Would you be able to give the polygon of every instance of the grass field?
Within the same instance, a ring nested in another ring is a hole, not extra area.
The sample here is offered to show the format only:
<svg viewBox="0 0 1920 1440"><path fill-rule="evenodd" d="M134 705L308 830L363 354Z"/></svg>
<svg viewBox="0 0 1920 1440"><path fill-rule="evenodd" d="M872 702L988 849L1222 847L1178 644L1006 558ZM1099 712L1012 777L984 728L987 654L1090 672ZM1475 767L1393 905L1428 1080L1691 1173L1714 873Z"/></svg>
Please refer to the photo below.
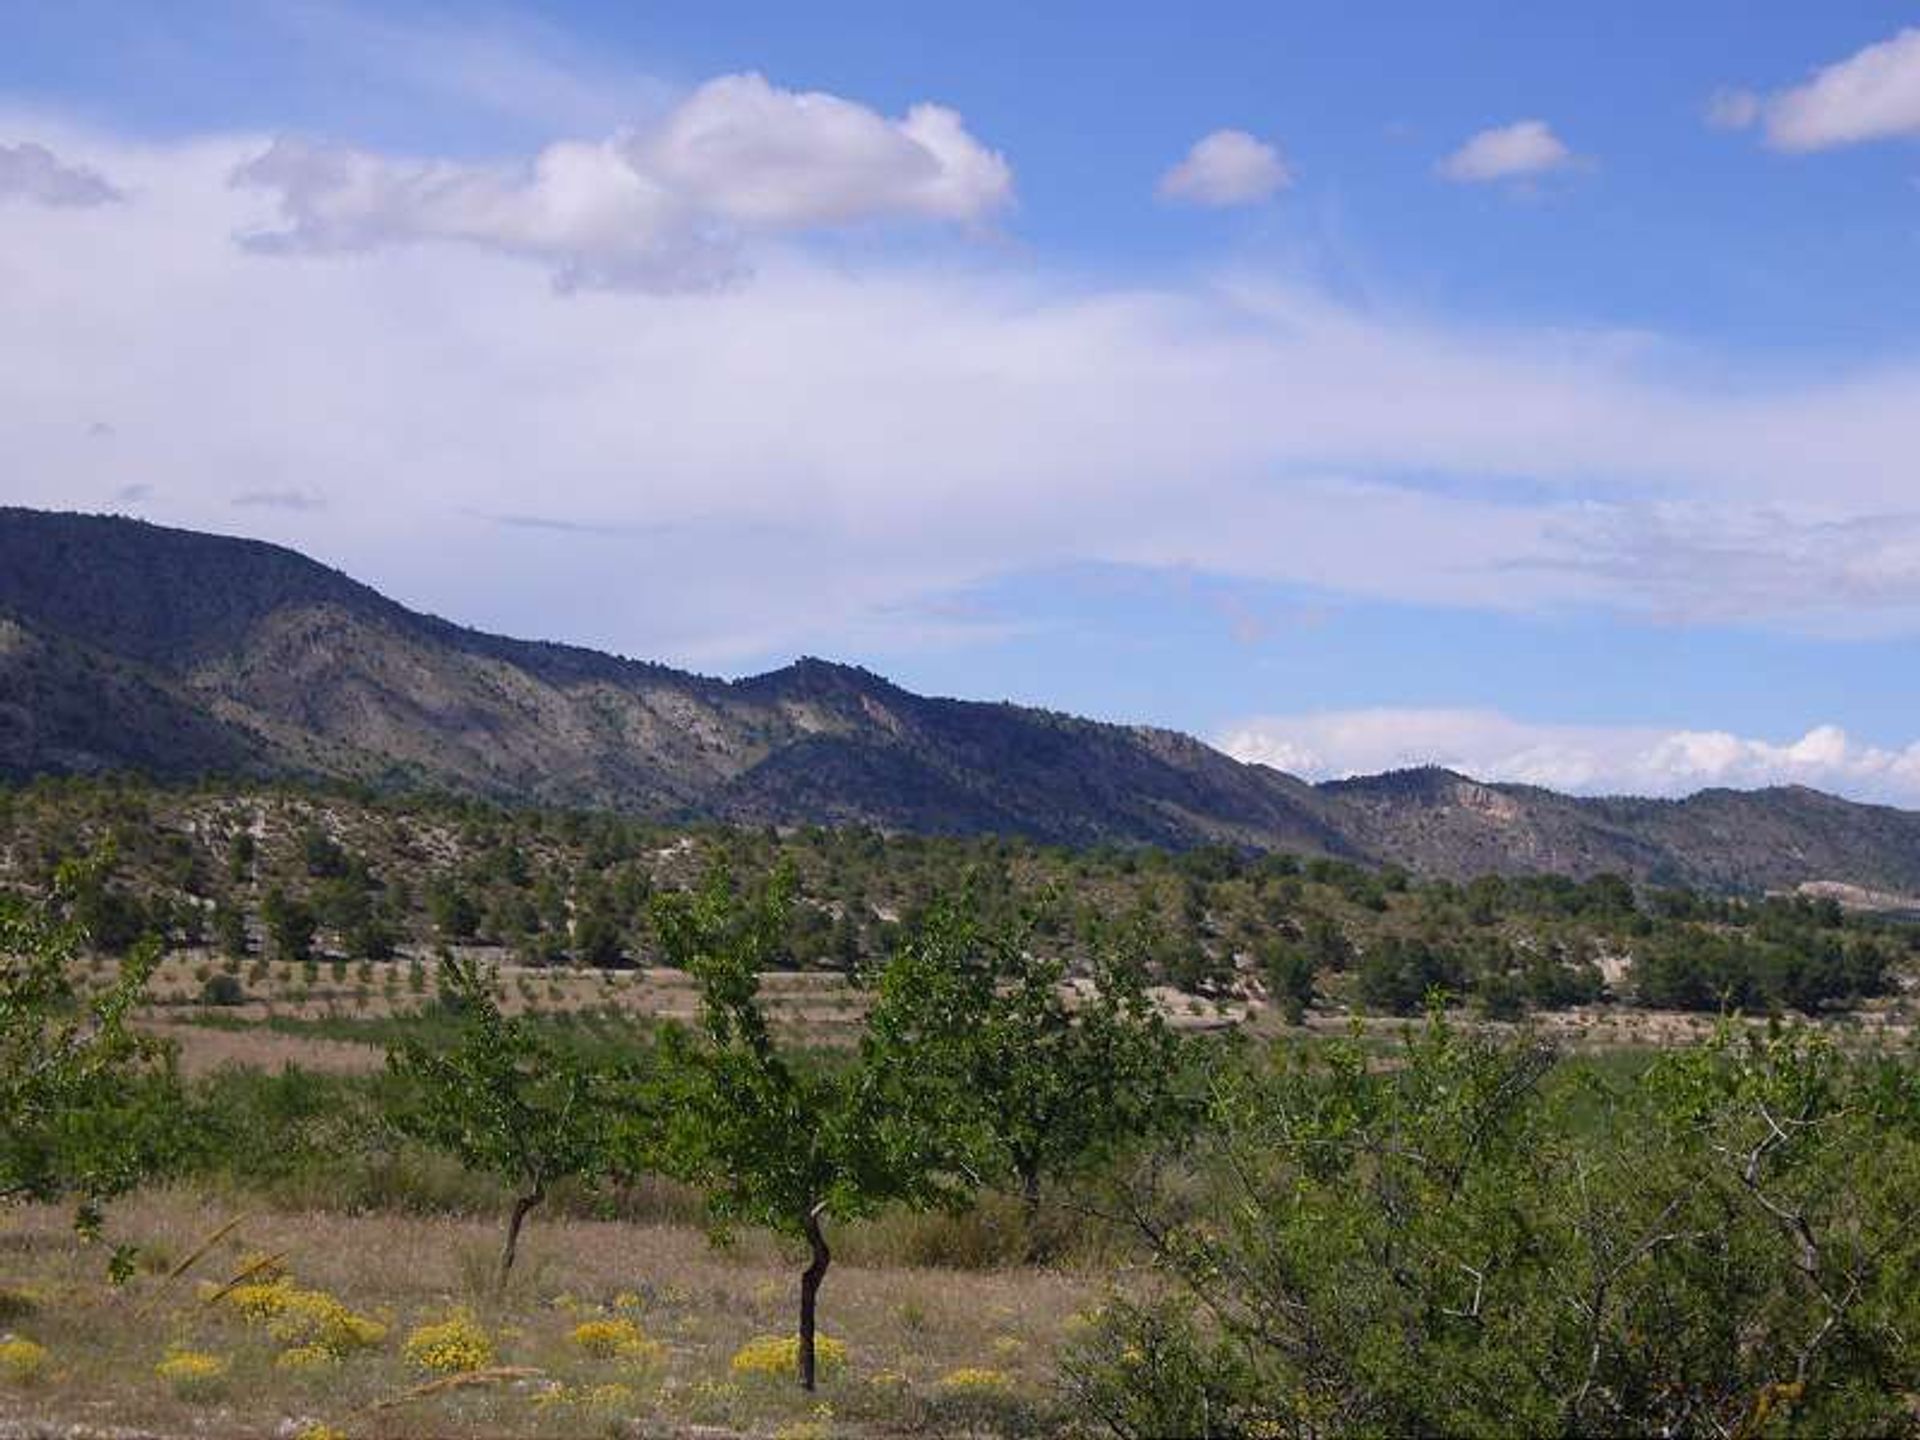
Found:
<svg viewBox="0 0 1920 1440"><path fill-rule="evenodd" d="M1065 1421L1052 1387L1051 1354L1078 1311L1096 1302L1101 1288L1088 1276L1033 1269L975 1272L862 1263L858 1250L831 1272L823 1298L823 1330L846 1346L846 1362L809 1398L789 1379L735 1368L732 1357L757 1336L790 1334L797 1260L758 1235L718 1250L694 1227L552 1219L530 1224L519 1269L505 1300L495 1304L488 1284L499 1228L480 1219L253 1212L180 1276L168 1275L234 1214L226 1200L182 1189L133 1196L112 1207L113 1235L142 1245L142 1272L123 1289L105 1283L102 1250L74 1238L68 1212L38 1207L8 1213L0 1239L1 1325L47 1351L38 1374L0 1383L0 1433L291 1435L323 1425L352 1436L566 1436L586 1434L843 1435L1055 1433ZM208 1292L260 1254L282 1255L295 1287L323 1292L385 1329L378 1341L314 1368L286 1368L287 1342ZM421 1394L437 1375L408 1360L406 1336L466 1308L492 1347L493 1382ZM629 1320L645 1339L630 1355L594 1355L571 1337L583 1323ZM169 1382L155 1369L180 1351L213 1357L220 1374Z"/></svg>

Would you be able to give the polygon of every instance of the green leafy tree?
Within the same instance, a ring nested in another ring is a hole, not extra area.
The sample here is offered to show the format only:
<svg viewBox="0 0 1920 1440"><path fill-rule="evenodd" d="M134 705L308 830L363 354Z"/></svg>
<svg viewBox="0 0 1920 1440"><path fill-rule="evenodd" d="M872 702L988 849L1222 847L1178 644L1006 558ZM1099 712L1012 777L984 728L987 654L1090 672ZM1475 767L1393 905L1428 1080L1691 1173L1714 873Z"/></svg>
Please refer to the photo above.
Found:
<svg viewBox="0 0 1920 1440"><path fill-rule="evenodd" d="M444 955L439 964L442 999L457 1017L454 1041L442 1049L414 1040L388 1051L389 1070L406 1085L392 1118L402 1132L456 1157L467 1168L496 1175L514 1189L496 1279L502 1293L509 1281L525 1220L562 1178L593 1177L603 1169L608 1152L611 1078L596 1071L574 1052L547 1039L528 1020L503 1015L487 981L476 966Z"/></svg>
<svg viewBox="0 0 1920 1440"><path fill-rule="evenodd" d="M801 1386L815 1388L818 1295L832 1260L827 1224L869 1216L894 1203L915 1207L962 1204L971 1194L953 1096L928 1077L910 1077L897 1056L912 1035L901 970L882 974L859 1046L850 1058L827 1057L786 1046L772 1034L759 1002L760 973L783 966L793 876L783 870L748 896L736 896L728 872L717 866L697 893L656 896L653 912L665 956L691 974L701 993L698 1035L670 1029L663 1037L663 1075L671 1093L662 1154L671 1171L705 1189L715 1223L759 1225L807 1244L809 1258L799 1284L798 1365Z"/></svg>
<svg viewBox="0 0 1920 1440"><path fill-rule="evenodd" d="M277 885L269 890L262 902L262 921L278 957L286 961L306 961L311 959L317 924L313 910L303 901L289 896Z"/></svg>
<svg viewBox="0 0 1920 1440"><path fill-rule="evenodd" d="M87 937L74 903L98 882L94 865L69 862L60 866L51 897L39 903L0 893L0 1116L0 1201L75 1199L82 1232L99 1232L99 1203L130 1188L159 1164L149 1128L139 1123L142 1110L175 1094L174 1080L164 1049L126 1024L158 960L158 944L149 941L122 962L116 980L90 999L77 994L70 978L73 959ZM129 1256L116 1251L116 1274L124 1273Z"/></svg>
<svg viewBox="0 0 1920 1440"><path fill-rule="evenodd" d="M1125 956L1102 955L1078 983L1070 980L1064 958L1039 953L1025 925L978 920L967 893L936 905L921 928L897 949L887 979L898 995L897 1042L885 1053L915 1078L938 1074L973 1125L984 1179L1005 1176L1018 1191L1025 1215L1030 1260L1042 1253L1039 1216L1044 1181L1085 1171L1111 1156L1118 1147L1146 1139L1180 1118L1183 1049L1146 991L1142 967Z"/></svg>

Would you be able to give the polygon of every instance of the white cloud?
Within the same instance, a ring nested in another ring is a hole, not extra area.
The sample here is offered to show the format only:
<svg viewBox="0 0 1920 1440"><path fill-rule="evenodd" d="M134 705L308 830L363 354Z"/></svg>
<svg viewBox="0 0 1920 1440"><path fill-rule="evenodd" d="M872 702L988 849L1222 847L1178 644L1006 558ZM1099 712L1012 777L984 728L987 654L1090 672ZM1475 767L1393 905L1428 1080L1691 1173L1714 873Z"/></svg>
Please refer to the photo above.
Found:
<svg viewBox="0 0 1920 1440"><path fill-rule="evenodd" d="M1292 183L1291 171L1277 148L1242 130L1221 128L1193 143L1186 156L1159 179L1157 194L1164 200L1220 208L1255 204L1269 199Z"/></svg>
<svg viewBox="0 0 1920 1440"><path fill-rule="evenodd" d="M1800 784L1864 798L1912 805L1920 800L1920 741L1900 749L1861 744L1835 725L1819 725L1797 739L1773 741L1720 732L1640 726L1591 726L1531 723L1488 710L1383 708L1259 718L1234 726L1216 742L1231 755L1317 780L1434 763L1485 780L1524 783L1577 793L1681 796L1705 788Z"/></svg>
<svg viewBox="0 0 1920 1440"><path fill-rule="evenodd" d="M1277 277L1239 275L1176 289L1104 288L1019 267L1019 255L822 262L780 229L736 237L759 280L693 300L638 291L552 303L546 268L647 266L655 253L631 244L622 189L568 170L626 163L594 147L522 173L415 167L374 155L319 184L305 228L342 254L324 263L268 261L231 243L275 219L278 191L228 185L232 171L267 148L258 135L140 145L40 120L0 115L0 124L124 184L125 204L81 209L14 207L0 231L0 500L87 509L139 483L150 519L294 542L420 606L469 621L712 667L760 654L924 634L928 599L1015 572L1082 562L1196 570L1392 600L1523 611L1573 606L1804 629L1920 632L1920 509L1910 462L1920 450L1920 371L1895 365L1791 383L1635 336L1473 329L1379 307L1361 312ZM384 242L389 206L425 233L486 243L409 247ZM254 494L324 498L324 508L232 504ZM289 166L333 163L279 148Z"/></svg>
<svg viewBox="0 0 1920 1440"><path fill-rule="evenodd" d="M1484 129L1470 137L1463 145L1439 162L1436 170L1444 178L1461 183L1482 183L1521 179L1546 173L1569 166L1575 157L1546 122L1538 119L1524 119L1505 126Z"/></svg>
<svg viewBox="0 0 1920 1440"><path fill-rule="evenodd" d="M958 113L939 105L917 104L898 122L831 94L782 91L752 74L720 77L700 87L656 129L633 136L622 148L637 173L656 177L671 190L688 198L699 212L751 228L790 229L899 217L964 222L981 221L1011 201L1011 168L968 134Z"/></svg>
<svg viewBox="0 0 1920 1440"><path fill-rule="evenodd" d="M1762 97L1747 91L1724 91L1709 105L1709 122L1729 128L1744 128L1759 121L1772 149L1801 153L1902 136L1920 136L1920 26L1865 47L1847 58L1816 71L1806 82Z"/></svg>
<svg viewBox="0 0 1920 1440"><path fill-rule="evenodd" d="M235 171L236 183L270 192L278 198L277 223L247 236L251 248L272 252L341 253L418 242L464 242L549 263L563 288L627 288L667 292L715 288L740 274L742 237L898 219L969 223L982 221L1011 202L1013 181L1006 162L973 139L955 111L919 104L898 122L831 94L780 91L755 74L710 80L654 124L598 142L565 141L548 146L527 165L490 165L406 159L282 139Z"/></svg>
<svg viewBox="0 0 1920 1440"><path fill-rule="evenodd" d="M14 197L53 207L88 207L120 201L121 193L99 173L87 167L67 164L42 144L30 143L0 144L0 202Z"/></svg>

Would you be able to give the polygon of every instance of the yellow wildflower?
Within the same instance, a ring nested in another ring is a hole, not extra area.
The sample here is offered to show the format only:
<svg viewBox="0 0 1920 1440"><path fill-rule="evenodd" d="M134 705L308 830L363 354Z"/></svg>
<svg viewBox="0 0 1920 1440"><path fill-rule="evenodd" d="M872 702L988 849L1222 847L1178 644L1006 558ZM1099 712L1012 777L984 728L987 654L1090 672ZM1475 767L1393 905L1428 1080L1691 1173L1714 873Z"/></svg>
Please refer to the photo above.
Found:
<svg viewBox="0 0 1920 1440"><path fill-rule="evenodd" d="M155 1367L156 1376L167 1383L182 1398L192 1399L207 1398L220 1392L230 1363L223 1357L182 1348L173 1348Z"/></svg>
<svg viewBox="0 0 1920 1440"><path fill-rule="evenodd" d="M730 1360L734 1374L785 1377L797 1376L799 1368L799 1342L797 1336L764 1335L755 1338L739 1349ZM844 1342L820 1333L816 1336L815 1349L817 1372L823 1377L830 1376L844 1366L849 1355Z"/></svg>
<svg viewBox="0 0 1920 1440"><path fill-rule="evenodd" d="M570 1335L572 1342L590 1355L602 1359L617 1359L648 1361L663 1358L664 1347L648 1338L632 1320L622 1317L607 1319L587 1320L573 1328Z"/></svg>
<svg viewBox="0 0 1920 1440"><path fill-rule="evenodd" d="M448 1374L484 1369L494 1361L493 1342L468 1309L462 1307L452 1312L446 1320L416 1328L407 1336L404 1347L406 1358L418 1368Z"/></svg>
<svg viewBox="0 0 1920 1440"><path fill-rule="evenodd" d="M340 1357L336 1352L317 1344L307 1344L292 1347L282 1352L275 1360L276 1368L295 1371L304 1371L327 1367L339 1362Z"/></svg>
<svg viewBox="0 0 1920 1440"><path fill-rule="evenodd" d="M12 1336L0 1341L0 1379L11 1385L29 1385L40 1378L50 1358L49 1352L43 1347L23 1337Z"/></svg>

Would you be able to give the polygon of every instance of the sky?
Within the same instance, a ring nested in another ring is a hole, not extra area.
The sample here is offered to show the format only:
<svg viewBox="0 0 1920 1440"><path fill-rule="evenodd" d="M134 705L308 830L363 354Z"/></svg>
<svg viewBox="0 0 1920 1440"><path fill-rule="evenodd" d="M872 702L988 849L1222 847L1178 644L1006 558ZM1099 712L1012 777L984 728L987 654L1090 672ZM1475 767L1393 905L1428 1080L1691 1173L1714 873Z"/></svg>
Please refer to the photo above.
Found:
<svg viewBox="0 0 1920 1440"><path fill-rule="evenodd" d="M1424 762L1585 793L1683 794L1705 786L1798 783L1920 809L1920 8L1888 4L1030 4L375 5L351 0L0 1L0 502L122 514L293 545L412 606L485 628L742 676L808 653L867 665L914 689L1174 727L1314 779Z"/></svg>

